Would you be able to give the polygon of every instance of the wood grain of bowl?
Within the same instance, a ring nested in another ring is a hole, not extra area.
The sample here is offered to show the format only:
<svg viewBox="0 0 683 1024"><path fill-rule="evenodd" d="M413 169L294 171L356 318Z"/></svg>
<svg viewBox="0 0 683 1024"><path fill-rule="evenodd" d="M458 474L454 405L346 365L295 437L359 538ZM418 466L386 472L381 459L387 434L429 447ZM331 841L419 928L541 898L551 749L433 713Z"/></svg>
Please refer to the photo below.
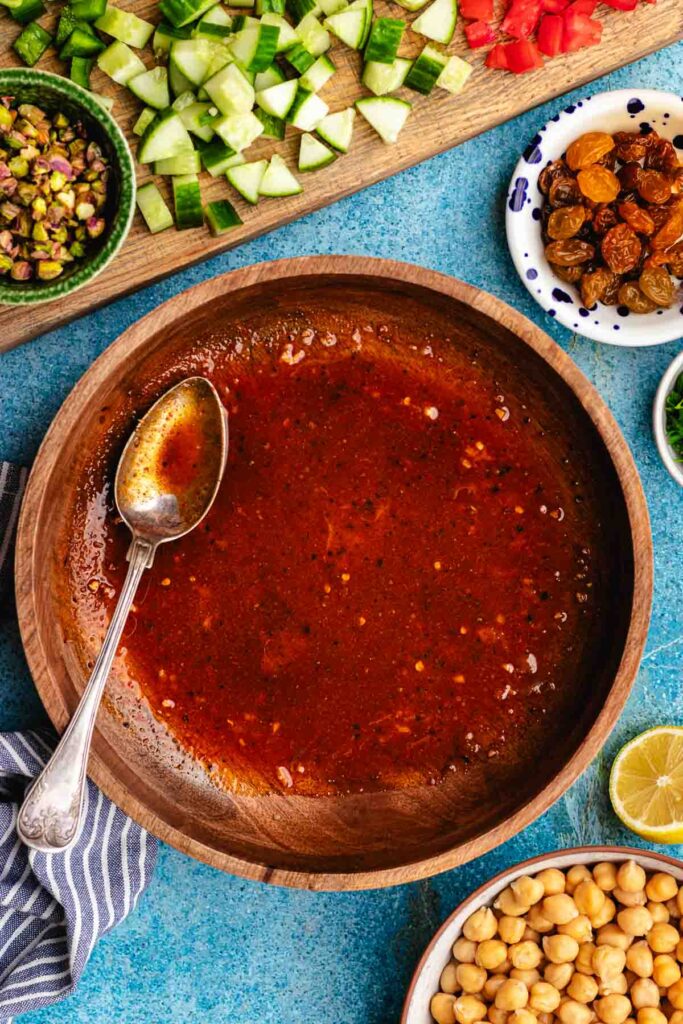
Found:
<svg viewBox="0 0 683 1024"><path fill-rule="evenodd" d="M349 257L306 257L247 268L207 282L177 296L128 329L90 368L65 402L44 439L30 477L19 526L16 566L17 603L23 642L34 680L50 717L59 731L65 727L84 685L86 671L64 628L65 603L69 601L59 540L70 527L73 491L92 437L104 417L140 385L155 355L211 335L219 326L256 308L278 312L311 300L393 317L407 326L422 321L512 368L530 391L551 402L576 457L582 459L591 477L613 601L607 602L598 645L578 684L572 714L548 725L547 756L522 778L501 778L484 793L467 794L451 778L438 785L317 797L290 794L240 795L218 787L169 740L161 726L121 682L112 681L107 708L100 712L90 765L91 778L132 817L171 845L209 864L248 878L309 889L359 889L395 884L426 877L472 859L512 836L548 808L569 786L602 747L628 696L646 639L652 589L652 554L647 508L631 454L606 405L566 354L546 335L499 300L439 273L395 262Z"/></svg>

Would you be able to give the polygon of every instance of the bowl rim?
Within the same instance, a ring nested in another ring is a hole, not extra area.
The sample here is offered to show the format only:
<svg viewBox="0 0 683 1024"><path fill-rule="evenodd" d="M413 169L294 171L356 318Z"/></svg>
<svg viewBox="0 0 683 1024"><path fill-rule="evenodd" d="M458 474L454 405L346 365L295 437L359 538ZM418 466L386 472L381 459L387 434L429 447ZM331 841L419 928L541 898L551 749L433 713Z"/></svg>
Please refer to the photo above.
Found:
<svg viewBox="0 0 683 1024"><path fill-rule="evenodd" d="M10 90L28 86L44 88L65 97L86 110L89 116L97 121L111 142L118 164L117 172L120 182L120 195L110 232L103 246L98 250L67 278L16 289L0 280L0 306L33 305L64 298L94 280L109 264L119 252L129 232L135 212L136 188L136 172L133 157L124 133L110 113L86 90L70 80L48 71L27 67L0 68L0 91L5 95Z"/></svg>
<svg viewBox="0 0 683 1024"><path fill-rule="evenodd" d="M596 324L589 317L576 328L574 316L569 317L569 310L563 302L557 302L554 319L569 331L590 340L623 348L637 348L654 346L676 340L683 336L683 317L677 329L664 317L659 317L654 313L640 316L637 321L646 337L636 340L625 339L623 334L609 330L602 324ZM601 114L608 114L617 108L621 109L626 100L636 98L653 103L667 99L673 108L682 107L682 97L669 91L635 86L631 88L601 91L572 100L569 108L564 106L538 129L534 138L544 131L544 141L550 140L550 149L553 149L552 140L557 131L573 114L576 107L585 105L591 111L599 106ZM533 282L527 278L523 257L524 244L519 244L521 219L511 211L508 201L515 187L515 182L520 176L534 179L530 186L535 188L538 175L546 164L545 160L537 165L528 164L524 150L515 166L505 196L505 225L508 248L516 270L523 285L548 316L542 296L538 294ZM560 287L565 287L560 279L552 277ZM544 270L548 272L549 264L544 260Z"/></svg>
<svg viewBox="0 0 683 1024"><path fill-rule="evenodd" d="M574 754L543 789L507 819L474 838L435 855L386 868L343 872L293 870L247 860L221 851L167 823L122 784L97 752L97 728L89 771L96 784L127 813L155 835L193 857L242 877L291 887L319 890L353 890L382 887L425 878L475 858L518 832L551 806L596 756L616 722L631 689L646 642L653 588L653 554L647 506L633 457L606 403L568 355L543 331L499 299L438 271L390 260L334 255L291 258L245 267L208 280L174 296L126 329L93 363L66 398L43 439L28 480L18 526L15 565L17 611L24 650L38 693L57 730L64 729L69 717L62 690L46 657L37 624L41 618L35 581L40 580L43 566L36 561L36 538L50 509L43 508L45 492L61 448L64 431L76 427L82 408L124 362L132 361L144 351L149 339L187 313L232 291L294 278L367 278L411 285L466 304L510 329L558 374L583 407L603 441L619 481L629 521L633 546L634 584L630 620L622 655L604 704Z"/></svg>
<svg viewBox="0 0 683 1024"><path fill-rule="evenodd" d="M674 480L683 488L683 463L677 461L666 435L666 426L665 405L666 399L671 391L677 378L683 374L683 349L673 360L663 375L657 388L653 404L653 432L659 454L664 465Z"/></svg>
<svg viewBox="0 0 683 1024"><path fill-rule="evenodd" d="M509 881L521 874L527 873L527 869L541 870L558 860L584 856L587 861L616 858L620 860L632 859L636 861L646 858L655 861L664 867L674 867L683 880L683 861L667 854L646 849L617 845L605 845L599 844L562 848L535 855L503 869L486 880L455 907L431 938L414 969L405 997L399 1024L410 1024L411 1002L418 982L430 961L440 939L452 927L454 920L471 907L476 909L478 905L483 905L482 897L493 890L498 893Z"/></svg>

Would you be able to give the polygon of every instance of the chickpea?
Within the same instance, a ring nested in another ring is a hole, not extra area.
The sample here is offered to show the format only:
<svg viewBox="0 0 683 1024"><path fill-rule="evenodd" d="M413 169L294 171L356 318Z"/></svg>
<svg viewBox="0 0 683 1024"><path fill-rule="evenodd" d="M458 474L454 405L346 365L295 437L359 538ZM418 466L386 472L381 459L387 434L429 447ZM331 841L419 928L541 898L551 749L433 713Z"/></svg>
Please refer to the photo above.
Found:
<svg viewBox="0 0 683 1024"><path fill-rule="evenodd" d="M547 896L564 893L566 886L566 881L564 873L556 868L549 868L541 871L534 877L543 884L545 896Z"/></svg>
<svg viewBox="0 0 683 1024"><path fill-rule="evenodd" d="M504 975L493 975L488 977L482 990L482 994L484 998L490 1001L494 1001L497 991L506 979Z"/></svg>
<svg viewBox="0 0 683 1024"><path fill-rule="evenodd" d="M558 934L543 937L543 950L548 960L552 963L556 964L573 963L577 956L579 951L579 945L577 941L569 936Z"/></svg>
<svg viewBox="0 0 683 1024"><path fill-rule="evenodd" d="M579 911L572 897L564 893L559 893L547 896L543 899L542 908L543 915L554 925L560 925L565 924L579 916Z"/></svg>
<svg viewBox="0 0 683 1024"><path fill-rule="evenodd" d="M487 1013L487 1008L485 1004L475 996L467 994L456 998L454 1004L454 1012L455 1020L460 1024L473 1024L484 1019Z"/></svg>
<svg viewBox="0 0 683 1024"><path fill-rule="evenodd" d="M501 939L509 945L513 945L522 941L526 930L526 924L523 918L517 917L503 916L498 921L498 933Z"/></svg>
<svg viewBox="0 0 683 1024"><path fill-rule="evenodd" d="M639 1009L646 1007L658 1007L660 1002L660 997L658 985L651 978L640 978L635 981L631 987L630 994L631 1001L634 1008Z"/></svg>
<svg viewBox="0 0 683 1024"><path fill-rule="evenodd" d="M680 919L681 913L677 898L675 898L670 900L666 902L666 907L669 913L670 918Z"/></svg>
<svg viewBox="0 0 683 1024"><path fill-rule="evenodd" d="M598 994L601 996L606 996L614 994L626 995L628 991L628 982L625 974L622 973L610 976L604 979L600 979L598 985Z"/></svg>
<svg viewBox="0 0 683 1024"><path fill-rule="evenodd" d="M510 972L510 977L521 981L526 985L526 987L530 990L533 985L541 979L540 972L536 969L523 969L513 968Z"/></svg>
<svg viewBox="0 0 683 1024"><path fill-rule="evenodd" d="M611 892L617 885L617 874L615 865L609 862L600 862L593 867L593 877L597 885L605 892Z"/></svg>
<svg viewBox="0 0 683 1024"><path fill-rule="evenodd" d="M512 967L511 963L508 957L506 956L505 960L496 968L489 972L494 975L508 975Z"/></svg>
<svg viewBox="0 0 683 1024"><path fill-rule="evenodd" d="M643 940L632 945L628 950L626 956L626 965L630 971L642 978L648 978L652 976L653 972L653 955L646 941Z"/></svg>
<svg viewBox="0 0 683 1024"><path fill-rule="evenodd" d="M650 1007L646 1007L638 1011L637 1018L638 1024L667 1024L667 1019L664 1013L659 1009Z"/></svg>
<svg viewBox="0 0 683 1024"><path fill-rule="evenodd" d="M673 957L668 954L659 954L654 960L654 965L652 975L656 984L661 987L668 988L681 978L681 968Z"/></svg>
<svg viewBox="0 0 683 1024"><path fill-rule="evenodd" d="M579 915L571 921L563 925L559 925L557 929L559 933L568 935L575 939L580 944L592 940L593 936L593 929L589 918L584 915Z"/></svg>
<svg viewBox="0 0 683 1024"><path fill-rule="evenodd" d="M581 944L579 948L579 952L575 961L575 967L578 972L589 975L593 973L592 957L596 947L593 942L587 942Z"/></svg>
<svg viewBox="0 0 683 1024"><path fill-rule="evenodd" d="M544 980L551 984L560 991L564 990L568 985L574 972L574 966L570 963L563 963L557 964L553 963L549 963L544 970Z"/></svg>
<svg viewBox="0 0 683 1024"><path fill-rule="evenodd" d="M627 892L637 892L645 889L646 882L646 874L643 868L633 860L629 860L620 864L617 873L617 887Z"/></svg>
<svg viewBox="0 0 683 1024"><path fill-rule="evenodd" d="M527 924L524 931L522 938L523 941L533 941L539 944L541 936L539 931L538 932L532 928Z"/></svg>
<svg viewBox="0 0 683 1024"><path fill-rule="evenodd" d="M626 934L617 924L611 923L600 928L596 937L596 945L608 945L627 950L633 942L633 937Z"/></svg>
<svg viewBox="0 0 683 1024"><path fill-rule="evenodd" d="M471 964L459 964L456 969L456 979L459 986L465 994L475 994L481 992L487 979L486 971L482 967Z"/></svg>
<svg viewBox="0 0 683 1024"><path fill-rule="evenodd" d="M592 957L592 964L595 974L602 980L610 979L619 974L623 971L626 963L626 955L625 951L616 947L608 946L599 946L594 951Z"/></svg>
<svg viewBox="0 0 683 1024"><path fill-rule="evenodd" d="M492 910L488 907L481 907L468 918L463 927L463 933L466 938L474 942L479 942L493 938L497 930L497 920Z"/></svg>
<svg viewBox="0 0 683 1024"><path fill-rule="evenodd" d="M598 1000L595 1005L595 1010L600 1020L607 1024L622 1024L628 1018L631 1011L631 1004L626 996L615 994L606 996Z"/></svg>
<svg viewBox="0 0 683 1024"><path fill-rule="evenodd" d="M585 1004L569 999L561 1004L556 1011L556 1015L563 1024L589 1024L593 1018L593 1011Z"/></svg>
<svg viewBox="0 0 683 1024"><path fill-rule="evenodd" d="M668 903L649 901L646 906L652 917L654 923L662 922L666 923L670 920L671 916L668 905Z"/></svg>
<svg viewBox="0 0 683 1024"><path fill-rule="evenodd" d="M537 1014L537 1018L538 1024L554 1024L555 1017L553 1013L544 1013L542 1012Z"/></svg>
<svg viewBox="0 0 683 1024"><path fill-rule="evenodd" d="M636 892L631 892L617 888L612 893L613 898L624 907L645 906L647 902L647 897L644 890L640 890Z"/></svg>
<svg viewBox="0 0 683 1024"><path fill-rule="evenodd" d="M678 889L678 884L675 878L670 874L663 872L657 872L651 876L645 887L648 899L654 902L662 903L671 899L677 895Z"/></svg>
<svg viewBox="0 0 683 1024"><path fill-rule="evenodd" d="M458 968L455 963L449 963L444 968L440 977L440 988L442 992L450 994L454 993L458 990L459 986L457 979L457 972Z"/></svg>
<svg viewBox="0 0 683 1024"><path fill-rule="evenodd" d="M510 947L509 953L510 959L514 967L521 970L528 970L536 968L541 962L543 955L542 951L537 944L529 941L530 942L520 942Z"/></svg>
<svg viewBox="0 0 683 1024"><path fill-rule="evenodd" d="M500 1009L508 1011L512 1011L523 1008L528 1004L529 993L524 983L516 979L507 979L496 994L495 1001L495 1005Z"/></svg>
<svg viewBox="0 0 683 1024"><path fill-rule="evenodd" d="M536 905L531 907L527 916L527 922L529 926L540 934L546 933L552 931L553 925L545 916L540 905Z"/></svg>
<svg viewBox="0 0 683 1024"><path fill-rule="evenodd" d="M476 952L476 942L470 940L462 937L457 939L453 946L452 950L454 958L461 963L474 963Z"/></svg>
<svg viewBox="0 0 683 1024"><path fill-rule="evenodd" d="M531 1011L525 1008L521 1008L512 1012L508 1018L509 1024L537 1024L537 1019L535 1014Z"/></svg>
<svg viewBox="0 0 683 1024"><path fill-rule="evenodd" d="M475 956L475 961L478 966L487 970L494 970L501 966L506 960L508 948L505 943L498 939L487 939L478 944Z"/></svg>
<svg viewBox="0 0 683 1024"><path fill-rule="evenodd" d="M677 929L673 926L667 923L660 922L653 925L647 936L647 941L654 953L670 953L676 950L680 938Z"/></svg>
<svg viewBox="0 0 683 1024"><path fill-rule="evenodd" d="M591 923L596 930L613 920L616 914L616 903L609 897L607 897L600 911L595 914L590 916Z"/></svg>
<svg viewBox="0 0 683 1024"><path fill-rule="evenodd" d="M527 914L529 910L529 906L518 901L511 887L506 887L498 896L493 906L507 916L521 917Z"/></svg>
<svg viewBox="0 0 683 1024"><path fill-rule="evenodd" d="M545 893L544 885L538 878L534 878L524 875L512 882L510 887L519 903L530 907L540 901L543 897Z"/></svg>
<svg viewBox="0 0 683 1024"><path fill-rule="evenodd" d="M579 864L573 866L567 871L566 876L565 891L571 895L573 895L578 886L584 881L593 879L590 870L584 865Z"/></svg>
<svg viewBox="0 0 683 1024"><path fill-rule="evenodd" d="M643 936L647 934L653 926L652 916L645 906L635 906L633 907L628 907L617 914L617 922L619 926L626 935L635 936Z"/></svg>
<svg viewBox="0 0 683 1024"><path fill-rule="evenodd" d="M573 999L579 1002L587 1004L592 1002L598 996L598 984L594 977L576 972L573 976L567 988L567 994Z"/></svg>
<svg viewBox="0 0 683 1024"><path fill-rule="evenodd" d="M487 1018L490 1024L507 1024L508 1014L506 1011L499 1010L494 1004L488 1007Z"/></svg>
<svg viewBox="0 0 683 1024"><path fill-rule="evenodd" d="M576 905L580 913L590 917L599 912L603 907L605 900L605 895L602 889L589 877L581 882L576 888L573 895Z"/></svg>
<svg viewBox="0 0 683 1024"><path fill-rule="evenodd" d="M430 1004L430 1012L437 1024L455 1024L455 1018L454 1007L455 999L452 995L440 992L432 997Z"/></svg>
<svg viewBox="0 0 683 1024"><path fill-rule="evenodd" d="M683 938L677 944L675 952L675 956L678 961L683 963Z"/></svg>
<svg viewBox="0 0 683 1024"><path fill-rule="evenodd" d="M561 996L559 991L552 985L544 981L537 981L530 990L529 1007L539 1013L546 1013L551 1014L556 1010L560 1003Z"/></svg>
<svg viewBox="0 0 683 1024"><path fill-rule="evenodd" d="M669 1018L670 1024L683 1024L683 1011L678 1010L674 1010Z"/></svg>
<svg viewBox="0 0 683 1024"><path fill-rule="evenodd" d="M683 1010L683 979L673 983L667 990L667 996L670 1003L671 1003L675 1010Z"/></svg>

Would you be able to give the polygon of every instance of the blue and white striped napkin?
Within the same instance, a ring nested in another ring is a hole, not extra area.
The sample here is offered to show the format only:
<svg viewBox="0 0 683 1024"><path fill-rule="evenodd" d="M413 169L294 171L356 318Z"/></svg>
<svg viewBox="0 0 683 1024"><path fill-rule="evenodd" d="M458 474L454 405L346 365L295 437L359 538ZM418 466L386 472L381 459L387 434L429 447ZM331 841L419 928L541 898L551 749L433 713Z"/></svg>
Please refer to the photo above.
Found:
<svg viewBox="0 0 683 1024"><path fill-rule="evenodd" d="M16 834L17 813L29 782L37 775L51 753L55 738L35 732L0 733L0 1021L5 1022L19 1014L44 1007L72 993L99 938L133 911L154 870L158 846L157 840L147 834L88 781L83 826L76 843L66 852L46 854L25 848ZM10 575L8 563L25 473L0 462L0 606L7 600Z"/></svg>

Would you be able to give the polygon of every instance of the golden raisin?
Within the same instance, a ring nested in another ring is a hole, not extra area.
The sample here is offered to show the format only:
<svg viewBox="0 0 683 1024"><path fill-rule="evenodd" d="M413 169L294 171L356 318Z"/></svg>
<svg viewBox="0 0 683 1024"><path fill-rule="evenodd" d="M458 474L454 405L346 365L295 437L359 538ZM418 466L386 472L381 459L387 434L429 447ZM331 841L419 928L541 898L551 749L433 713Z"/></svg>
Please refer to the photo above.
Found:
<svg viewBox="0 0 683 1024"><path fill-rule="evenodd" d="M667 270L662 267L651 266L644 269L639 278L639 286L644 295L658 306L666 308L672 304L674 297L675 290L673 282Z"/></svg>
<svg viewBox="0 0 683 1024"><path fill-rule="evenodd" d="M650 203L661 204L667 201L671 195L671 185L668 179L661 171L653 170L643 170L639 177L637 185L637 190L643 199Z"/></svg>
<svg viewBox="0 0 683 1024"><path fill-rule="evenodd" d="M636 232L640 234L649 235L653 234L655 230L655 224L650 214L635 202L630 201L626 201L618 205L618 212L622 219Z"/></svg>
<svg viewBox="0 0 683 1024"><path fill-rule="evenodd" d="M642 252L641 244L637 236L627 224L621 223L609 230L602 240L601 247L602 255L610 270L617 274L623 274L633 269L637 264Z"/></svg>
<svg viewBox="0 0 683 1024"><path fill-rule="evenodd" d="M655 250L667 249L676 244L683 237L683 203L679 200L676 205L668 216L667 219L654 236L652 240L652 248Z"/></svg>
<svg viewBox="0 0 683 1024"><path fill-rule="evenodd" d="M644 159L647 151L647 147L643 136L637 133L621 132L616 132L613 137L615 144L615 150L617 159L623 163L638 162Z"/></svg>
<svg viewBox="0 0 683 1024"><path fill-rule="evenodd" d="M595 163L601 159L614 148L614 141L610 135L600 132L588 132L576 139L568 148L566 154L566 162L571 169L575 171Z"/></svg>
<svg viewBox="0 0 683 1024"><path fill-rule="evenodd" d="M592 259L595 253L595 248L590 244L574 238L561 241L555 241L546 246L545 255L549 262L566 267L576 266Z"/></svg>
<svg viewBox="0 0 683 1024"><path fill-rule="evenodd" d="M551 183L549 191L548 198L551 207L556 208L563 206L580 204L582 201L582 195L577 182L575 178L569 177L558 177Z"/></svg>
<svg viewBox="0 0 683 1024"><path fill-rule="evenodd" d="M613 276L609 270L603 266L594 271L586 273L581 277L580 288L582 302L585 307L590 309L594 304L602 299L610 283Z"/></svg>
<svg viewBox="0 0 683 1024"><path fill-rule="evenodd" d="M609 203L616 199L621 189L619 180L611 169L595 164L579 171L577 178L580 190L584 196L596 203Z"/></svg>
<svg viewBox="0 0 683 1024"><path fill-rule="evenodd" d="M553 267L554 273L562 280L568 283L573 284L579 282L584 272L584 268L580 265L574 266L561 266L556 263Z"/></svg>
<svg viewBox="0 0 683 1024"><path fill-rule="evenodd" d="M585 214L583 206L576 205L574 206L561 207L551 212L547 225L547 233L553 240L562 240L574 237L584 224Z"/></svg>
<svg viewBox="0 0 683 1024"><path fill-rule="evenodd" d="M651 301L641 290L639 286L636 282L630 281L621 285L618 295L620 303L628 308L631 312L643 314L653 312L656 308L656 304Z"/></svg>

